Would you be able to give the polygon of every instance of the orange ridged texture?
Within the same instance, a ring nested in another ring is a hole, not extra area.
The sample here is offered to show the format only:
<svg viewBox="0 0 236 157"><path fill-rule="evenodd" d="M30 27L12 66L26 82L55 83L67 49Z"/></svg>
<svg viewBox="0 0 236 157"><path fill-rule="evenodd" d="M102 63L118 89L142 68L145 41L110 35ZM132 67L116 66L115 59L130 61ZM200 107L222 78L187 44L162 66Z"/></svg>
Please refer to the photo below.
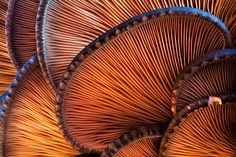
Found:
<svg viewBox="0 0 236 157"><path fill-rule="evenodd" d="M130 129L136 127L140 127L146 124L151 125L160 122L166 122L171 118L170 101L171 90L175 79L184 66L197 57L213 50L225 47L225 39L217 28L209 22L197 17L165 16L150 21L126 32L120 35L96 51L82 63L74 74L67 87L64 96L61 113L62 117L61 121L66 125L62 128L67 132L66 135L74 140L86 145L91 148L102 150L111 142Z"/></svg>
<svg viewBox="0 0 236 157"><path fill-rule="evenodd" d="M7 25L7 29L9 29L8 36L7 35L8 44L8 48L12 59L16 68L20 69L23 64L34 55L36 54L36 41L35 30L36 20L37 10L39 2L39 0L10 0L10 2L13 7L14 8L8 8L8 12L12 13L8 15L8 19L9 21Z"/></svg>
<svg viewBox="0 0 236 157"><path fill-rule="evenodd" d="M7 90L11 83L16 73L16 69L14 67L8 54L8 51L6 46L5 31L5 18L7 7L8 0L1 0L0 11L0 95L4 93Z"/></svg>
<svg viewBox="0 0 236 157"><path fill-rule="evenodd" d="M198 71L192 74L187 80L182 83L178 91L178 95L175 99L176 103L176 110L179 111L185 106L194 101L195 101L200 98L206 97L210 95L216 95L223 94L223 93L236 91L236 75L235 71L236 67L236 63L235 60L225 60L225 61L213 63L204 67L203 67Z"/></svg>
<svg viewBox="0 0 236 157"><path fill-rule="evenodd" d="M192 113L183 121L180 124L175 130L170 139L165 152L165 156L170 157L200 157L198 156L205 157L209 156L214 157L233 157L236 153L236 139L235 135L236 125L236 104L235 104L212 105L209 107L203 108L197 111Z"/></svg>
<svg viewBox="0 0 236 157"><path fill-rule="evenodd" d="M43 61L46 65L44 69L48 68L48 72L55 85L57 86L63 73L70 62L76 54L97 37L111 28L138 14L155 9L176 6L183 6L201 9L213 14L221 19L229 29L233 40L233 47L236 47L236 16L235 11L236 5L235 0L219 0L215 1L211 0L142 0L118 0L120 1L114 0L110 1L106 0L99 1L95 0L85 0L61 1L51 0L48 5L46 14L44 27L45 47L46 52L45 53L46 61Z"/></svg>
<svg viewBox="0 0 236 157"><path fill-rule="evenodd" d="M166 126L162 125L155 125L151 126L148 126L134 129L128 133L126 133L121 136L117 139L112 142L101 154L101 157L146 157L144 156L150 157L154 157L158 156L160 143Z"/></svg>
<svg viewBox="0 0 236 157"><path fill-rule="evenodd" d="M61 134L57 123L55 114L54 105L55 94L50 90L45 81L41 72L39 64L38 66L34 68L20 81L16 91L11 99L11 103L6 106L5 107L7 111L4 119L5 123L4 128L4 138L2 148L4 152L2 156L15 157L34 157L38 156L43 157L72 157L79 153L74 150L65 140Z"/></svg>
<svg viewBox="0 0 236 157"><path fill-rule="evenodd" d="M153 136L154 137L149 136L151 137L146 137L139 139L136 140L130 143L126 146L125 146L114 155L114 157L149 157L154 157L158 156L158 147L160 140L159 140L160 138Z"/></svg>

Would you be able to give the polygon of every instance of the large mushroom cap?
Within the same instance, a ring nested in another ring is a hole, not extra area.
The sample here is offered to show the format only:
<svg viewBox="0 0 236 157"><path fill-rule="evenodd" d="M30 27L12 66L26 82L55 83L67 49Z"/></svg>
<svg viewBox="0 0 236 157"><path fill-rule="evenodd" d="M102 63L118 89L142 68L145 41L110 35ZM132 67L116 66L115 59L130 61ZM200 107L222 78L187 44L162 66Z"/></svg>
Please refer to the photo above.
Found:
<svg viewBox="0 0 236 157"><path fill-rule="evenodd" d="M236 155L236 138L235 134L236 130L236 110L235 95L232 99L226 97L222 104L216 99L214 100L210 97L209 101L206 99L202 99L192 103L188 106L187 106L178 113L176 117L169 125L162 140L161 147L160 156L175 157L180 156L184 157L215 156L219 156L230 157Z"/></svg>
<svg viewBox="0 0 236 157"><path fill-rule="evenodd" d="M57 98L57 110L63 132L66 137L75 147L87 150L102 150L113 140L131 129L145 125L150 125L160 122L165 123L171 118L170 101L170 92L175 79L184 66L197 57L203 54L223 47L227 47L229 39L224 26L217 18L205 12L196 9L180 8L176 7L151 11L131 19L106 33L92 43L81 52L78 55L69 66L59 86L59 90Z"/></svg>
<svg viewBox="0 0 236 157"><path fill-rule="evenodd" d="M2 129L4 136L1 136L2 140L0 150L3 150L0 155L4 157L33 157L37 156L48 157L53 157L57 156L68 157L74 156L79 153L74 150L66 141L61 134L56 120L54 105L55 97L55 93L51 91L46 82L40 69L40 67L36 57L32 57L28 62L26 62L17 75L7 93L6 94L3 106L1 109L1 123Z"/></svg>
<svg viewBox="0 0 236 157"><path fill-rule="evenodd" d="M64 0L60 1L56 0L42 0L41 3L38 14L38 27L37 31L39 44L38 47L38 52L40 59L40 63L43 71L54 86L57 87L61 77L70 61L86 46L100 35L119 24L135 16L148 11L156 9L177 6L196 8L207 11L222 20L229 29L233 40L234 45L236 48L236 20L235 11L236 5L235 0L160 0L112 0L110 1L106 0L102 1L92 0L72 0L68 1Z"/></svg>
<svg viewBox="0 0 236 157"><path fill-rule="evenodd" d="M236 75L235 71L236 67L236 49L225 49L223 50L218 50L214 52L206 54L195 60L187 66L183 70L176 80L174 87L172 91L172 107L174 112L179 112L183 107L196 100L210 95L215 95L215 96L223 94L223 93L236 91Z"/></svg>

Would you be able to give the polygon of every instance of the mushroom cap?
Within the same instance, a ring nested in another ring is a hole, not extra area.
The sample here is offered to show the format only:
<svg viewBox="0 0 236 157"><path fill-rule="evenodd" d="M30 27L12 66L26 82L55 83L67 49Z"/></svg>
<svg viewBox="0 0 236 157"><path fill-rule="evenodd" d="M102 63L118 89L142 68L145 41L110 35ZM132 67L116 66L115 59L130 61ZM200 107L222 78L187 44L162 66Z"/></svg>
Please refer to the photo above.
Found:
<svg viewBox="0 0 236 157"><path fill-rule="evenodd" d="M151 11L135 17L112 29L98 38L77 55L68 67L59 86L57 98L57 113L64 136L77 148L89 151L94 150L101 151L112 141L131 129L145 125L151 125L158 122L165 123L172 117L170 108L170 99L171 89L175 79L184 66L195 58L213 50L229 46L229 40L226 28L217 18L203 11L187 8L177 7Z"/></svg>
<svg viewBox="0 0 236 157"><path fill-rule="evenodd" d="M74 150L66 141L61 134L56 120L54 102L55 104L55 93L50 89L45 80L42 73L36 56L35 56L28 60L20 70L15 78L12 83L9 89L6 93L3 104L1 110L1 127L2 125L1 134L2 134L1 153L0 155L4 157L6 156L13 157L21 156L28 157L39 156L52 157L59 156L66 157L66 156L70 157L81 153Z"/></svg>
<svg viewBox="0 0 236 157"><path fill-rule="evenodd" d="M222 20L229 29L234 43L234 47L236 48L236 20L235 11L236 5L235 0L219 0L215 1L209 0L157 0L153 1L141 0L135 0L101 1L93 0L89 1L85 0L72 0L68 1L48 0L42 0L38 13L37 26L38 53L40 60L40 64L44 73L46 74L48 80L50 80L52 86L57 87L64 72L67 66L70 62L77 54L79 52L91 42L110 29L129 19L142 13L156 9L178 6L201 9L210 13Z"/></svg>
<svg viewBox="0 0 236 157"><path fill-rule="evenodd" d="M105 149L101 155L101 157L130 157L145 156L154 157L158 156L159 152L159 147L164 131L166 127L161 125L153 125L155 126L150 126L138 128L130 132L123 135L113 142Z"/></svg>
<svg viewBox="0 0 236 157"><path fill-rule="evenodd" d="M174 114L180 111L183 107L196 100L210 95L218 96L224 93L236 91L236 75L235 71L236 67L236 49L225 49L221 50L218 50L214 52L206 54L194 60L193 62L186 66L179 76L177 78L174 84L172 91L172 110Z"/></svg>
<svg viewBox="0 0 236 157"><path fill-rule="evenodd" d="M27 61L33 56L37 54L36 45L36 35L35 30L36 22L36 18L38 6L40 0L9 0L8 5L8 7L6 17L6 41L9 54L13 63L17 70L19 70L24 64Z"/></svg>
<svg viewBox="0 0 236 157"><path fill-rule="evenodd" d="M8 0L1 0L0 11L0 95L1 95L6 92L11 83L12 80L15 76L17 72L16 71L15 67L14 67L8 54L7 45L6 47L5 28L5 19L7 8Z"/></svg>
<svg viewBox="0 0 236 157"><path fill-rule="evenodd" d="M219 96L222 100L223 104L218 104L215 102L209 104L209 99L200 99L183 108L171 122L166 130L161 143L160 156L166 156L170 157L181 156L185 157L190 156L233 156L236 152L236 139L235 135L236 127L236 102L236 96L234 92L233 96L229 95Z"/></svg>

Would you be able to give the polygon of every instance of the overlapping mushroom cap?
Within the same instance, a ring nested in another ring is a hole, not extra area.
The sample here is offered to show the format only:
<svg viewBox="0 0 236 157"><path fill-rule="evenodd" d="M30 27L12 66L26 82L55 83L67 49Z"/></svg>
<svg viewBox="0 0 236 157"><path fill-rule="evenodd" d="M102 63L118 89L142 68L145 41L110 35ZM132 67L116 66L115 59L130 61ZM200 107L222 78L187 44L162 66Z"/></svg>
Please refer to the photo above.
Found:
<svg viewBox="0 0 236 157"><path fill-rule="evenodd" d="M217 18L205 12L196 9L180 8L176 7L151 11L131 19L106 33L92 43L76 56L68 68L60 84L57 99L57 110L62 129L66 138L78 149L102 151L114 139L131 129L145 125L152 125L159 122L164 123L168 121L171 117L170 97L171 89L175 79L184 66L190 62L195 58L216 49L227 47L230 40L227 34L227 30Z"/></svg>
<svg viewBox="0 0 236 157"><path fill-rule="evenodd" d="M5 17L7 10L7 6L8 0L1 0L0 11L0 95L2 95L7 90L10 85L12 80L16 74L17 73L15 68L10 59L10 57L8 54L8 50L7 50L5 34L6 33L5 28Z"/></svg>
<svg viewBox="0 0 236 157"><path fill-rule="evenodd" d="M164 131L166 127L163 125L154 125L156 126L148 127L142 127L125 134L113 142L102 152L101 157L109 157L113 156L118 157L130 157L145 156L154 157L158 156L159 152L159 147Z"/></svg>
<svg viewBox="0 0 236 157"><path fill-rule="evenodd" d="M185 157L190 156L223 156L227 157L234 156L236 152L236 139L235 135L236 127L236 113L235 94L231 95L222 95L223 103L218 99L211 98L207 99L201 99L194 102L183 108L172 121L167 129L165 134L162 140L161 147L160 156L165 156L169 157L181 156Z"/></svg>
<svg viewBox="0 0 236 157"><path fill-rule="evenodd" d="M236 67L236 49L229 49L227 50L218 50L212 53L206 54L195 60L189 65L185 67L181 74L177 78L172 91L172 109L175 113L180 111L183 107L196 100L210 95L214 95L216 96L227 92L231 92L236 91L236 75L235 71Z"/></svg>
<svg viewBox="0 0 236 157"><path fill-rule="evenodd" d="M220 0L216 1L210 0L146 0L110 0L112 1L104 0L100 1L94 0L74 0L70 1L42 0L40 4L38 15L39 16L37 24L38 38L38 51L41 67L47 78L56 89L58 85L61 77L66 69L67 66L76 55L81 50L100 35L119 24L135 16L145 12L161 8L165 8L175 6L179 6L202 9L220 18L225 24L229 28L234 47L236 46L236 17L235 12L236 4L234 0Z"/></svg>
<svg viewBox="0 0 236 157"><path fill-rule="evenodd" d="M38 5L40 0L9 0L8 11L7 10L6 23L6 30L7 32L6 37L9 54L15 66L18 70L23 66L25 62L31 58L32 56L36 54L36 39L35 34L36 17Z"/></svg>
<svg viewBox="0 0 236 157"><path fill-rule="evenodd" d="M18 157L31 157L38 156L53 157L58 156L67 157L74 156L79 153L72 149L72 148L66 141L61 134L57 125L54 107L55 96L55 92L51 91L44 78L41 71L37 58L34 56L27 62L22 67L13 81L8 91L5 95L5 100L2 106L1 111L1 125L3 132L3 138L1 142L1 146L0 150L3 150L0 155L4 157Z"/></svg>
<svg viewBox="0 0 236 157"><path fill-rule="evenodd" d="M69 156L73 157L116 156L122 157L147 156L234 156L236 148L235 137L236 127L235 106L235 95L228 92L235 92L235 50L225 49L236 46L236 4L234 0L196 0L192 1L184 0L129 0L100 0L73 0L69 1L45 0L2 0L0 15L0 94L0 156L16 156L23 157L46 156ZM16 73L13 63L19 71L8 90L7 89L13 77ZM184 7L167 8L173 6L186 6ZM54 92L58 86L57 97ZM36 54L37 49L38 56L31 57ZM228 93L222 97L221 93Z"/></svg>

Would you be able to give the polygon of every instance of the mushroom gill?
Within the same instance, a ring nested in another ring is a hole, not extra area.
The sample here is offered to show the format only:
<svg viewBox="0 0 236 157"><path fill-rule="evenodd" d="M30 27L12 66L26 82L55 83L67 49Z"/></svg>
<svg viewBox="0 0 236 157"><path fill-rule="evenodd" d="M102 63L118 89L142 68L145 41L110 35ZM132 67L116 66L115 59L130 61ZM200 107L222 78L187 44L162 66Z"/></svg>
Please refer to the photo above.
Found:
<svg viewBox="0 0 236 157"><path fill-rule="evenodd" d="M0 95L7 91L8 87L10 86L11 82L14 77L16 73L16 69L14 67L8 54L7 45L6 47L5 30L5 18L7 7L8 0L1 0L0 11Z"/></svg>
<svg viewBox="0 0 236 157"><path fill-rule="evenodd" d="M236 138L235 134L236 130L236 105L235 98L233 102L224 102L221 104L214 103L207 106L205 105L207 101L203 102L202 100L192 103L188 106L184 108L170 124L165 134L161 143L161 149L160 154L161 156L174 157L180 156L183 157L207 157L211 156L218 157L224 156L225 157L233 157L236 153Z"/></svg>
<svg viewBox="0 0 236 157"><path fill-rule="evenodd" d="M116 140L105 149L101 155L101 157L142 157L146 156L150 157L154 157L158 156L160 142L164 132L165 127L164 127L160 125L156 125L154 126L142 127L134 130L121 136L121 137Z"/></svg>
<svg viewBox="0 0 236 157"><path fill-rule="evenodd" d="M236 67L236 49L226 49L224 50L219 50L205 55L195 60L191 64L187 65L181 74L180 74L176 80L174 87L172 91L172 110L174 113L180 111L183 107L192 102L200 98L205 97L211 95L219 95L227 92L231 92L236 91L236 75L235 71Z"/></svg>
<svg viewBox="0 0 236 157"><path fill-rule="evenodd" d="M236 16L235 11L236 5L235 0L219 0L215 1L211 0L127 0L104 0L100 1L94 0L73 0L69 1L47 0L42 0L41 3L38 14L37 26L38 42L38 52L40 59L40 63L43 71L52 84L57 87L61 77L66 69L66 67L76 55L81 50L100 35L119 24L135 16L148 11L161 8L165 8L174 6L178 6L196 8L204 10L220 18L226 25L229 29L232 37L234 47L236 47Z"/></svg>
<svg viewBox="0 0 236 157"><path fill-rule="evenodd" d="M39 2L39 0L9 0L7 13L6 20L6 37L9 54L16 68L19 70L24 63L34 55L36 54L36 41L35 30L36 20L37 10Z"/></svg>
<svg viewBox="0 0 236 157"><path fill-rule="evenodd" d="M182 8L176 7L156 10L145 13L126 22L112 29L93 42L76 56L68 68L59 86L57 98L57 110L64 136L78 149L102 151L112 141L131 129L145 125L151 125L158 122L165 123L172 117L170 108L170 99L171 89L175 79L184 66L193 60L193 59L213 50L222 48L228 45L228 40L222 28L217 28L217 22L208 13L195 9Z"/></svg>
<svg viewBox="0 0 236 157"><path fill-rule="evenodd" d="M44 157L53 157L57 156L68 157L74 156L79 153L74 150L66 141L61 134L56 119L54 105L55 93L48 87L40 69L40 67L36 57L32 57L29 61L25 63L18 73L5 96L5 100L3 106L1 110L1 124L3 133L1 146L0 150L2 151L0 155L4 157L33 157L37 156Z"/></svg>

